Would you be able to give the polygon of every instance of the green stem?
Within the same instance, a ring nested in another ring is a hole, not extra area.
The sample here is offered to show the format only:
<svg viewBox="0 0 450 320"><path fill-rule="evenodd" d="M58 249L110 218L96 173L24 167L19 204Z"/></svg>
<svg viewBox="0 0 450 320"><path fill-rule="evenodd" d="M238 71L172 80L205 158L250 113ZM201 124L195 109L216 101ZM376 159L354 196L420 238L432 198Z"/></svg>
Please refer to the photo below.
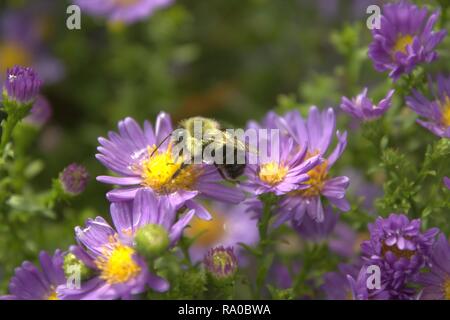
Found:
<svg viewBox="0 0 450 320"><path fill-rule="evenodd" d="M262 294L262 290L266 280L267 274L270 269L273 260L273 256L268 255L268 248L270 244L269 224L272 212L272 208L277 200L275 195L270 194L261 196L261 200L263 203L263 209L261 218L258 224L259 235L260 239L257 250L258 253L257 258L258 271L257 274L256 289L254 295L256 299L260 299Z"/></svg>
<svg viewBox="0 0 450 320"><path fill-rule="evenodd" d="M3 121L2 124L2 134L0 144L0 155L3 155L5 148L7 144L11 139L12 133L13 131L20 119L16 117L11 116L7 116L9 117Z"/></svg>

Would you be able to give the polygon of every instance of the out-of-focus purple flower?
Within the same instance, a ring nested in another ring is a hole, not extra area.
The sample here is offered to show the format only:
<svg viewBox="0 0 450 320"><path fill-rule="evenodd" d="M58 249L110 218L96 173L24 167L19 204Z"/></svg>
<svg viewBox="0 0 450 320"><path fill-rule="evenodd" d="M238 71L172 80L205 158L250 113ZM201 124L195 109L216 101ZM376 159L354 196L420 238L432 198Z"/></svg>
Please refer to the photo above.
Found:
<svg viewBox="0 0 450 320"><path fill-rule="evenodd" d="M7 70L6 81L5 79L4 90L3 95L5 100L12 101L22 104L29 104L33 102L36 98L39 93L42 83L37 73L33 69L28 67L15 66L12 68Z"/></svg>
<svg viewBox="0 0 450 320"><path fill-rule="evenodd" d="M418 283L422 284L424 288L421 295L421 299L428 300L450 300L450 245L444 234L440 234L432 252L430 264L430 271L426 273L421 273L418 278Z"/></svg>
<svg viewBox="0 0 450 320"><path fill-rule="evenodd" d="M357 276L360 269L360 265L359 263L355 265L343 264L338 264L338 271L326 273L323 277L324 279L324 283L321 287L321 290L325 293L326 299L331 300L352 300L352 293L347 277L349 275L353 276Z"/></svg>
<svg viewBox="0 0 450 320"><path fill-rule="evenodd" d="M28 65L33 67L47 84L57 81L64 75L64 68L60 61L51 55L45 42L52 24L49 20L54 6L54 1L40 1L28 4L26 7L19 10L7 10L3 12L0 18L0 71L3 75L7 68L11 68L15 65ZM2 75L0 81L1 82L5 80Z"/></svg>
<svg viewBox="0 0 450 320"><path fill-rule="evenodd" d="M363 256L367 265L379 265L382 277L382 283L393 297L401 299L407 299L409 294L414 294L414 291L409 292L405 285L407 281L414 279L417 275L421 268L425 266L430 254L436 234L440 231L436 228L432 228L422 233L420 229L421 225L420 219L410 220L403 214L392 214L387 218L378 217L374 223L368 226L371 236L370 240L363 242L361 246Z"/></svg>
<svg viewBox="0 0 450 320"><path fill-rule="evenodd" d="M330 250L340 256L345 257L352 257L356 255L359 251L358 236L354 230L350 226L343 222L338 222L328 240L328 246Z"/></svg>
<svg viewBox="0 0 450 320"><path fill-rule="evenodd" d="M271 269L270 276L274 283L277 288L286 289L291 288L293 284L294 280L294 278L289 269L286 265L283 264L278 262L273 265ZM297 264L290 266L293 270L292 274L296 274L298 271L299 273L300 266Z"/></svg>
<svg viewBox="0 0 450 320"><path fill-rule="evenodd" d="M394 93L394 90L389 91L386 97L379 102L378 105L374 104L367 96L368 89L366 87L361 93L351 100L346 97L342 97L341 109L355 118L364 121L368 121L376 119L380 117L390 108L391 104L392 97Z"/></svg>
<svg viewBox="0 0 450 320"><path fill-rule="evenodd" d="M311 178L306 174L320 163L321 159L319 155L311 156L307 157L307 150L306 145L300 146L296 144L293 138L286 135L276 137L279 138L278 148L279 154L276 156L271 153L270 158L276 158L276 161L267 160L267 162L256 164L248 164L246 168L246 175L249 179L241 185L244 189L257 196L266 193L273 193L279 196L283 195L295 190L300 190L310 187L303 183ZM250 122L247 129L269 129L276 128L277 121L279 116L272 112L269 112L260 125L255 122ZM269 137L266 144L271 146L273 137Z"/></svg>
<svg viewBox="0 0 450 320"><path fill-rule="evenodd" d="M444 184L449 190L450 188L450 178L448 177L444 177Z"/></svg>
<svg viewBox="0 0 450 320"><path fill-rule="evenodd" d="M369 47L369 56L373 61L375 69L381 72L390 71L389 76L395 80L399 78L403 73L409 73L413 70L415 66L421 63L429 63L437 58L435 47L442 41L446 34L445 29L434 33L433 28L439 16L438 12L433 13L427 20L429 13L427 8L418 8L420 7L403 0L397 3L384 4L382 12L380 29L372 29L373 41Z"/></svg>
<svg viewBox="0 0 450 320"><path fill-rule="evenodd" d="M381 187L374 183L367 180L364 176L362 172L353 168L348 168L343 170L343 174L349 177L350 181L352 182L348 190L348 194L358 199L361 203L362 208L366 210L370 213L375 213L375 206L374 204L375 200L383 195L383 191Z"/></svg>
<svg viewBox="0 0 450 320"><path fill-rule="evenodd" d="M56 250L53 256L50 256L47 252L43 251L39 254L39 258L41 269L40 269L30 262L27 261L23 263L21 267L17 268L14 276L11 280L9 287L10 295L0 297L0 300L57 300L61 297L57 296L56 290L59 285L64 284L66 280L63 269L64 256L60 250Z"/></svg>
<svg viewBox="0 0 450 320"><path fill-rule="evenodd" d="M257 222L246 210L248 208L243 204L233 205L216 202L212 202L208 207L212 219L207 221L197 218L193 219L190 224L190 228L186 229L185 234L192 238L196 237L196 241L191 245L189 252L191 259L195 262L201 261L210 248L221 246L233 247L241 265L246 262L242 254L242 249L238 243L243 243L249 246L256 244L259 238Z"/></svg>
<svg viewBox="0 0 450 320"><path fill-rule="evenodd" d="M135 196L137 191L143 188L150 188L157 194L168 198L176 209L184 205L195 210L197 215L203 219L210 219L210 215L207 210L192 200L198 194L215 200L233 203L239 203L244 200L244 193L236 188L227 187L221 184L223 180L215 167L211 165L189 165L180 171L174 179L175 173L180 169L183 159L176 159L172 151L172 143L168 141L162 143L173 131L172 123L169 115L165 113L160 113L157 118L155 131L150 123L146 120L143 130L132 118L126 118L118 124L119 133L109 132L108 139L100 137L97 158L107 168L120 175L120 177L110 176L98 176L97 180L103 183L125 186L124 188L115 189L107 193L108 200L116 202L132 200Z"/></svg>
<svg viewBox="0 0 450 320"><path fill-rule="evenodd" d="M210 249L206 255L205 255L203 263L207 271L216 278L220 279L232 277L236 272L238 268L238 261L235 255L232 247L226 247L221 246Z"/></svg>
<svg viewBox="0 0 450 320"><path fill-rule="evenodd" d="M324 210L322 204L322 197L327 198L330 203L342 211L347 211L351 208L345 197L346 190L349 185L349 180L347 176L330 177L330 169L344 151L347 143L347 135L345 131L342 135L336 130L336 135L338 139L335 149L327 156L328 149L332 141L336 124L335 114L332 108L320 112L316 107L311 107L309 113L308 117L305 121L298 111L293 111L286 114L281 121L280 126L289 132L299 146L307 146L307 158L318 155L325 160L308 172L309 180L303 183L309 186L307 189L295 190L288 193L280 202L280 210L277 225L291 219L295 224L301 224L306 213L312 219L321 223L324 219Z"/></svg>
<svg viewBox="0 0 450 320"><path fill-rule="evenodd" d="M36 127L39 128L43 126L48 122L52 115L52 109L48 100L42 95L38 95L32 107L28 116L24 118L24 122Z"/></svg>
<svg viewBox="0 0 450 320"><path fill-rule="evenodd" d="M322 223L318 223L314 220L308 216L305 216L301 225L295 224L293 225L294 229L303 237L306 239L314 241L320 241L324 240L330 236L334 229L336 225L339 218L339 214L333 213L332 207L324 207L324 219Z"/></svg>
<svg viewBox="0 0 450 320"><path fill-rule="evenodd" d="M72 195L77 195L81 193L85 190L89 179L89 174L85 167L75 163L73 163L68 166L60 173L59 180L63 189L65 193Z"/></svg>
<svg viewBox="0 0 450 320"><path fill-rule="evenodd" d="M417 91L413 89L413 95L406 98L406 102L411 109L419 115L427 119L427 121L420 119L417 120L418 123L438 136L448 138L450 138L450 77L446 78L441 75L437 76L437 90L434 90L432 82L429 82L430 91L433 93L434 97L432 101L428 100L427 98Z"/></svg>
<svg viewBox="0 0 450 320"><path fill-rule="evenodd" d="M324 222L318 223L307 215L305 217L301 225L293 224L293 228L298 232L301 237L307 240L317 242L326 242L329 248L329 250L343 257L353 257L357 252L355 247L357 243L357 235L352 228L342 222L338 222L339 218L339 213L334 213L331 207L328 206L324 208Z"/></svg>
<svg viewBox="0 0 450 320"><path fill-rule="evenodd" d="M81 9L93 15L107 17L110 21L115 22L133 23L134 22L145 19L153 14L156 10L167 6L171 4L174 0L74 0L75 4L79 5Z"/></svg>

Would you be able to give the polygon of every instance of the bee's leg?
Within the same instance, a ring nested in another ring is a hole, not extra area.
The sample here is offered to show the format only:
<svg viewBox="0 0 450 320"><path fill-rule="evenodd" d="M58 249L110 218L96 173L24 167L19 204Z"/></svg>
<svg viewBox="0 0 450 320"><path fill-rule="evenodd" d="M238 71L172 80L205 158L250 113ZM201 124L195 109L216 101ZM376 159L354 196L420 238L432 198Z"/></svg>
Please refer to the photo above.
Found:
<svg viewBox="0 0 450 320"><path fill-rule="evenodd" d="M181 172L184 169L188 166L189 166L189 164L183 163L182 163L180 167L181 168L178 168L176 172L172 175L171 179L173 179L177 178L177 177Z"/></svg>

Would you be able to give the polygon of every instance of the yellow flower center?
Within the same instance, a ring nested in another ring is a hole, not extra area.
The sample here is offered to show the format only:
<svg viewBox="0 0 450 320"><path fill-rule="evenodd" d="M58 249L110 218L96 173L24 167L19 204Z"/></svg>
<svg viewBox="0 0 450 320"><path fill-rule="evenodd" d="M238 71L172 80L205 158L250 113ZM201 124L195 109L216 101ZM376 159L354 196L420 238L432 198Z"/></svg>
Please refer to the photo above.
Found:
<svg viewBox="0 0 450 320"><path fill-rule="evenodd" d="M295 195L299 195L303 197L312 197L320 195L321 192L325 184L325 182L328 176L328 161L326 160L320 164L315 167L308 172L309 179L304 184L309 185L309 188L303 190L293 191L292 194ZM308 153L306 159L308 159L319 153L315 152L313 153Z"/></svg>
<svg viewBox="0 0 450 320"><path fill-rule="evenodd" d="M346 295L345 300L354 300L352 291L350 290L346 292Z"/></svg>
<svg viewBox="0 0 450 320"><path fill-rule="evenodd" d="M225 233L226 229L225 220L219 215L212 210L208 210L213 218L208 221L200 219L196 217L192 220L190 224L190 228L186 228L186 235L192 238L197 237L195 243L201 246L205 247L209 247L220 241L223 237Z"/></svg>
<svg viewBox="0 0 450 320"><path fill-rule="evenodd" d="M52 292L50 294L47 298L47 300L59 300L57 296L57 295L56 291L52 288Z"/></svg>
<svg viewBox="0 0 450 320"><path fill-rule="evenodd" d="M415 255L415 251L413 250L406 250L408 249L400 250L396 245L390 246L389 246L383 242L381 251L383 258L388 251L389 251L394 254L397 258L401 258L401 257L405 258L409 260L411 257Z"/></svg>
<svg viewBox="0 0 450 320"><path fill-rule="evenodd" d="M450 276L447 275L443 285L444 295L445 300L450 300Z"/></svg>
<svg viewBox="0 0 450 320"><path fill-rule="evenodd" d="M195 186L197 179L201 172L196 165L189 165L181 169L183 161L182 157L178 157L178 159L174 159L171 146L170 144L165 152L161 152L157 151L150 157L155 147L152 148L148 148L149 157L141 163L141 169L144 186L151 188L157 192L165 194L172 193L178 190L191 190Z"/></svg>
<svg viewBox="0 0 450 320"><path fill-rule="evenodd" d="M124 283L137 276L141 272L141 268L135 261L133 257L135 252L133 248L122 244L115 239L112 239L110 244L113 248L107 247L105 248L102 256L98 257L95 262L96 266L101 270L100 278L104 280L109 284L117 284Z"/></svg>
<svg viewBox="0 0 450 320"><path fill-rule="evenodd" d="M412 44L414 40L413 36L412 36L408 34L404 35L400 35L397 39L396 43L395 43L393 51L394 55L398 52L407 53L407 46L408 46Z"/></svg>
<svg viewBox="0 0 450 320"><path fill-rule="evenodd" d="M282 181L285 177L288 171L288 168L279 164L275 162L268 162L270 163L263 164L260 169L259 174L259 176L260 180L272 186L276 185Z"/></svg>
<svg viewBox="0 0 450 320"><path fill-rule="evenodd" d="M447 95L444 103L440 103L440 105L442 112L442 122L446 127L450 127L450 99Z"/></svg>
<svg viewBox="0 0 450 320"><path fill-rule="evenodd" d="M20 44L12 42L8 42L6 43L0 44L0 70L1 74L5 73L7 68L13 67L15 65L20 65L25 66L31 64L31 57L29 54Z"/></svg>

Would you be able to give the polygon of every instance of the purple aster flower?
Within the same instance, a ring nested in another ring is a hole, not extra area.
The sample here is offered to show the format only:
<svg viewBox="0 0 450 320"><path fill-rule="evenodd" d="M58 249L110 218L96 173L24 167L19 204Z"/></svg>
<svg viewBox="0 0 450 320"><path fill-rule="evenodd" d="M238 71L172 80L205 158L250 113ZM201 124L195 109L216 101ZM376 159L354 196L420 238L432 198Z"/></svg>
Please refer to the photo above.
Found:
<svg viewBox="0 0 450 320"><path fill-rule="evenodd" d="M0 298L6 300L57 300L61 297L57 296L56 290L59 285L64 284L66 280L63 269L64 256L60 250L56 250L53 256L50 256L47 252L43 251L39 254L39 258L41 269L40 269L30 262L26 261L20 267L15 270L15 274L11 280L9 287L10 295L4 296Z"/></svg>
<svg viewBox="0 0 450 320"><path fill-rule="evenodd" d="M18 10L6 10L0 17L0 71L2 74L0 82L4 80L3 75L7 68L11 68L15 65L27 65L32 66L46 83L52 83L61 79L64 73L64 68L60 61L58 60L49 52L48 47L45 43L48 37L50 28L54 24L51 20L53 11L55 6L55 1L35 1Z"/></svg>
<svg viewBox="0 0 450 320"><path fill-rule="evenodd" d="M196 217L190 222L190 227L185 230L185 235L196 239L191 246L189 252L191 259L195 262L201 261L210 248L221 246L233 247L241 265L245 264L245 260L243 256L243 251L238 243L243 243L249 246L255 245L258 241L259 235L257 224L257 220L253 218L250 214L246 212L247 208L245 204L233 205L216 202L212 202L206 206L212 217L209 221L203 220Z"/></svg>
<svg viewBox="0 0 450 320"><path fill-rule="evenodd" d="M208 272L216 278L221 279L231 277L236 273L238 266L238 261L235 255L232 247L226 247L221 246L210 249L205 256L203 262L205 267Z"/></svg>
<svg viewBox="0 0 450 320"><path fill-rule="evenodd" d="M114 184L127 187L112 190L106 194L109 201L124 201L133 199L139 189L150 188L158 195L168 197L176 209L184 205L196 209L196 214L203 219L210 219L210 214L202 207L191 199L198 195L221 201L233 203L240 203L244 198L244 194L236 188L230 188L220 184L223 180L215 167L211 165L190 165L181 170L174 179L174 175L182 165L182 158L175 159L172 150L172 144L168 141L162 143L173 131L171 120L169 115L165 113L160 113L157 118L155 131L150 123L146 121L143 130L132 118L127 118L118 123L119 133L109 132L108 139L99 138L100 146L96 149L100 152L95 157L109 169L122 177L106 176L98 176L97 180L104 183Z"/></svg>
<svg viewBox="0 0 450 320"><path fill-rule="evenodd" d="M446 78L441 75L437 77L437 93L434 89L431 81L429 82L430 92L434 94L434 99L431 101L429 100L416 90L413 90L413 95L406 98L406 102L411 109L419 115L427 119L428 121L420 119L417 120L418 123L438 136L448 138L450 138L450 77Z"/></svg>
<svg viewBox="0 0 450 320"><path fill-rule="evenodd" d="M75 163L73 163L68 166L60 173L59 180L63 189L65 193L72 195L78 195L82 193L86 188L89 178L89 174L85 167Z"/></svg>
<svg viewBox="0 0 450 320"><path fill-rule="evenodd" d="M446 34L445 29L434 33L433 28L438 18L438 12L433 13L427 20L429 14L427 8L420 8L406 1L401 1L397 3L383 5L380 29L372 29L373 41L369 47L369 56L374 63L375 69L380 72L390 71L389 76L395 80L399 78L403 73L409 73L413 70L415 66L421 63L429 63L437 58L435 47L442 41Z"/></svg>
<svg viewBox="0 0 450 320"><path fill-rule="evenodd" d="M32 107L28 116L24 118L24 122L36 127L39 128L43 126L48 122L52 115L52 109L48 100L42 95L38 95Z"/></svg>
<svg viewBox="0 0 450 320"><path fill-rule="evenodd" d="M410 220L403 214L392 214L387 218L378 217L374 223L368 226L371 238L361 244L362 253L367 265L377 265L381 268L382 282L393 298L406 299L415 292L405 287L406 282L413 279L417 275L421 268L425 266L431 251L435 236L438 232L438 228L433 228L422 233L420 229L422 225L420 219Z"/></svg>
<svg viewBox="0 0 450 320"><path fill-rule="evenodd" d="M367 96L367 88L365 88L362 93L351 99L351 100L346 97L342 97L341 109L355 118L364 121L368 121L376 119L380 117L390 108L391 104L392 97L394 93L394 90L389 91L386 97L379 102L378 105L374 104Z"/></svg>
<svg viewBox="0 0 450 320"><path fill-rule="evenodd" d="M32 68L16 66L10 69L7 69L7 73L3 91L4 99L18 103L23 104L29 104L33 102L36 98L39 93L42 83L39 77Z"/></svg>
<svg viewBox="0 0 450 320"><path fill-rule="evenodd" d="M162 226L167 232L171 246L175 245L194 213L192 209L176 220L176 211L166 199L157 197L149 190L140 190L137 194L133 204L126 202L111 203L111 214L115 229L110 226L102 217L88 220L85 228L76 227L75 232L79 245L71 248L72 253L89 267L97 271L98 275L82 284L80 288L70 288L66 286L60 286L57 292L67 299L106 299L127 298L145 291L147 286L158 292L166 291L169 287L167 281L151 273L143 257L137 253L135 243L135 236L141 228L152 224Z"/></svg>
<svg viewBox="0 0 450 320"><path fill-rule="evenodd" d="M273 193L280 196L292 191L304 189L310 187L302 183L309 180L308 172L321 163L321 157L318 155L307 157L306 145L299 146L295 143L293 138L287 135L279 136L278 149L279 153L276 158L272 153L267 161L257 164L248 164L246 167L246 175L248 180L242 184L243 189L248 191L256 195L260 195L264 193ZM254 122L249 122L248 129L273 129L278 121L279 116L270 111L263 121L261 126ZM266 142L268 146L271 146L273 137L269 137ZM277 159L276 161L270 159Z"/></svg>
<svg viewBox="0 0 450 320"><path fill-rule="evenodd" d="M430 272L420 274L418 278L418 283L422 284L424 288L421 295L421 299L428 300L450 300L450 245L444 234L440 234L435 244L431 255L430 266Z"/></svg>
<svg viewBox="0 0 450 320"><path fill-rule="evenodd" d="M171 4L174 0L75 0L75 4L79 5L82 10L94 15L106 17L113 22L117 22L132 23L141 20L143 20L152 15L157 9L165 7Z"/></svg>
<svg viewBox="0 0 450 320"><path fill-rule="evenodd" d="M114 224L119 234L121 241L133 246L135 234L143 227L150 224L156 224L161 226L167 231L170 242L170 246L174 246L180 238L184 229L190 222L194 214L194 210L190 210L184 214L177 220L177 211L166 198L161 198L154 194L153 190L147 189L142 189L137 192L134 202L117 202L111 204L111 216Z"/></svg>
<svg viewBox="0 0 450 320"><path fill-rule="evenodd" d="M336 130L336 135L338 139L335 149L327 156L328 149L333 138L336 122L334 110L330 108L322 112L315 107L311 107L308 118L305 121L301 116L298 111L293 111L286 114L282 120L281 126L289 132L299 146L306 146L307 150L307 159L317 155L325 159L322 163L307 172L310 179L304 182L309 188L289 192L280 202L280 212L277 224L282 223L290 219L297 224L301 224L306 213L315 221L320 222L324 221L324 211L321 198L326 197L330 203L343 211L347 211L351 208L345 197L346 190L349 185L349 180L347 176L330 177L330 169L346 148L347 140L347 135L345 131L342 135Z"/></svg>
<svg viewBox="0 0 450 320"><path fill-rule="evenodd" d="M450 178L448 177L444 177L444 184L449 190L450 188Z"/></svg>

